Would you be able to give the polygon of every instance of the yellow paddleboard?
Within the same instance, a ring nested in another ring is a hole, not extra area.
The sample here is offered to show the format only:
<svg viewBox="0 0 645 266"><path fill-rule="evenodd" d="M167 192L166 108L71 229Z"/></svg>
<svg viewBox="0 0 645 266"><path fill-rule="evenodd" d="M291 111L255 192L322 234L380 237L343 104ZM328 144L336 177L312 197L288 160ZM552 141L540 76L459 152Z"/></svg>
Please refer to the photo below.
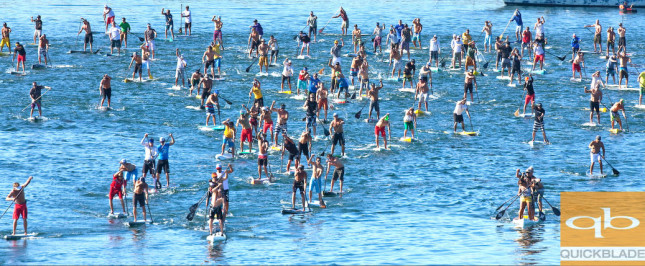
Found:
<svg viewBox="0 0 645 266"><path fill-rule="evenodd" d="M472 136L476 136L477 134L477 132L471 132L461 131L463 132L459 132L456 134L463 135Z"/></svg>
<svg viewBox="0 0 645 266"><path fill-rule="evenodd" d="M614 134L618 134L618 133L622 132L622 130L617 128L615 129L609 129L610 132Z"/></svg>
<svg viewBox="0 0 645 266"><path fill-rule="evenodd" d="M292 94L292 92L290 91L281 91L278 93L288 94Z"/></svg>
<svg viewBox="0 0 645 266"><path fill-rule="evenodd" d="M399 139L401 140L399 141L408 142L412 142L415 140L410 137L403 137Z"/></svg>

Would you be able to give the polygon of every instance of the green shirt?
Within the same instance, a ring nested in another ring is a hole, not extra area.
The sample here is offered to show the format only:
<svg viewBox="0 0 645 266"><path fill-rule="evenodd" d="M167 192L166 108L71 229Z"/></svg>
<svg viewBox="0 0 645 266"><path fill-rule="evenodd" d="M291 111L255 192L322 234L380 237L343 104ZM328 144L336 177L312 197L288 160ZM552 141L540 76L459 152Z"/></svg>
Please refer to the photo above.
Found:
<svg viewBox="0 0 645 266"><path fill-rule="evenodd" d="M640 84L641 88L645 88L645 71L643 72L641 72L639 76L640 82Z"/></svg>
<svg viewBox="0 0 645 266"><path fill-rule="evenodd" d="M467 51L467 56L473 58L475 57L475 49L471 47L469 47Z"/></svg>
<svg viewBox="0 0 645 266"><path fill-rule="evenodd" d="M122 23L118 25L121 27L121 31L124 33L128 32L131 29L129 23L125 22L122 22Z"/></svg>

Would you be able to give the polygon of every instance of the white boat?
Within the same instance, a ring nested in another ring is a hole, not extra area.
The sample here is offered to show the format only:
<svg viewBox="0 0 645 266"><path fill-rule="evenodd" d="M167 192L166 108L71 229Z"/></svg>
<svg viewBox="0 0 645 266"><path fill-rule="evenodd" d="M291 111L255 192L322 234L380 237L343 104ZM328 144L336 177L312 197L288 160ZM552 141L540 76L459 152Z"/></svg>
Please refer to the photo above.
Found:
<svg viewBox="0 0 645 266"><path fill-rule="evenodd" d="M614 7L617 9L625 0L504 0L505 5L513 5L536 6L573 6L596 7ZM640 7L645 7L645 0L635 0L627 2L635 8Z"/></svg>

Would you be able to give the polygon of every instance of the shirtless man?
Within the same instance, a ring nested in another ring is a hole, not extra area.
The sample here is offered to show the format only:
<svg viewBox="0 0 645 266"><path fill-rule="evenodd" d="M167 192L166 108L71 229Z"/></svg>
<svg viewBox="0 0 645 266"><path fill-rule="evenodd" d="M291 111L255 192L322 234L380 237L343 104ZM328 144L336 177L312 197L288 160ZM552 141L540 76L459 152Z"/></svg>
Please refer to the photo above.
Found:
<svg viewBox="0 0 645 266"><path fill-rule="evenodd" d="M593 168L596 160L599 164L601 175L603 174L603 168L602 159L605 158L605 148L600 135L598 135L595 140L591 142L588 146L590 149L591 164L589 170L590 174L593 174ZM602 155L600 155L601 150L602 151Z"/></svg>
<svg viewBox="0 0 645 266"><path fill-rule="evenodd" d="M268 159L268 152L269 144L267 140L265 139L265 135L263 134L258 134L257 141L258 139L258 158L257 162L258 166L258 179L261 179L262 175L262 168L264 168L264 171L267 177L271 182L270 178L271 179L267 169Z"/></svg>
<svg viewBox="0 0 645 266"><path fill-rule="evenodd" d="M292 209L296 210L295 206L296 196L297 189L298 191L299 189L302 200L303 212L306 211L306 203L305 196L306 198L305 192L305 188L307 185L307 174L304 169L304 166L299 166L301 167L298 167L294 175L294 182L292 188Z"/></svg>
<svg viewBox="0 0 645 266"><path fill-rule="evenodd" d="M595 29L593 42L594 48L594 53L601 53L602 51L602 44L601 39L602 31L602 27L599 22L599 20L596 20L595 24L590 25L586 25L583 27L587 28L590 27L594 27ZM598 44L599 48L597 50L597 46Z"/></svg>
<svg viewBox="0 0 645 266"><path fill-rule="evenodd" d="M200 82L203 76L200 72L200 71L198 68L191 76L190 81L191 87L189 91L189 95L192 96L192 93L195 88L197 88L197 90L196 94L199 95L200 93Z"/></svg>
<svg viewBox="0 0 645 266"><path fill-rule="evenodd" d="M611 46L612 54L616 53L615 52L615 42L616 34L612 27L609 27L607 30L607 39L606 50L607 48L606 55L609 56L610 56L609 49Z"/></svg>
<svg viewBox="0 0 645 266"><path fill-rule="evenodd" d="M420 22L420 18L417 18L413 20L413 34L412 41L414 45L415 48L417 48L417 40L419 44L419 48L422 48L420 36L421 32L423 28L422 24Z"/></svg>
<svg viewBox="0 0 645 266"><path fill-rule="evenodd" d="M584 68L585 66L584 60L584 56L583 52L578 51L577 54L572 62L572 79L576 78L575 77L576 72L580 73L579 74L580 79L582 79L582 73L581 68Z"/></svg>
<svg viewBox="0 0 645 266"><path fill-rule="evenodd" d="M260 44L260 39L259 35L255 29L253 28L252 28L248 39L249 51L249 55L248 53L249 58L250 58L253 51L255 50L256 52L256 58L258 55L258 49L257 49Z"/></svg>
<svg viewBox="0 0 645 266"><path fill-rule="evenodd" d="M144 42L141 46L140 49L141 49L142 63L142 67L144 67L147 69L148 77L149 79L153 79L152 75L151 74L151 62L150 58L151 54L148 44Z"/></svg>
<svg viewBox="0 0 645 266"><path fill-rule="evenodd" d="M406 112L404 116L404 134L403 138L407 138L407 132L410 131L412 136L410 137L414 140L414 135L415 129L417 126L417 117L414 111L414 107L410 107Z"/></svg>
<svg viewBox="0 0 645 266"><path fill-rule="evenodd" d="M142 81L142 57L137 54L137 52L133 52L132 58L128 68L129 69L131 68L133 63L135 63L135 66L132 75L132 80L136 79L135 78L136 72L137 74L138 72L140 81Z"/></svg>
<svg viewBox="0 0 645 266"><path fill-rule="evenodd" d="M622 23L620 23L619 26L618 31L617 29L619 38L618 45L619 51L622 46L625 51L626 51L626 39L625 37L626 29L624 28Z"/></svg>
<svg viewBox="0 0 645 266"><path fill-rule="evenodd" d="M297 169L299 165L299 160L297 159L299 155L299 151L297 147L295 142L285 133L282 134L283 138L283 143L281 151L281 158L283 158L286 150L287 151L289 152L289 155L286 167L287 174L290 170L291 163L295 161L295 168ZM278 135L277 131L276 135ZM277 136L276 137L277 140Z"/></svg>
<svg viewBox="0 0 645 266"><path fill-rule="evenodd" d="M332 177L331 185L329 193L333 193L334 184L336 180L340 180L340 196L341 198L343 193L344 173L345 171L343 162L338 158L334 157L331 153L327 155L327 168L325 176L325 180L328 175L330 168L331 170L331 165L335 167Z"/></svg>
<svg viewBox="0 0 645 266"><path fill-rule="evenodd" d="M215 107L217 107L219 114L220 108L220 107L217 93L211 93L207 98L205 105L206 110L207 114L206 119L206 126L208 126L209 117L210 118L212 118L213 126L217 125L216 124L215 111ZM211 76L207 76L206 79L209 80Z"/></svg>
<svg viewBox="0 0 645 266"><path fill-rule="evenodd" d="M332 122L330 123L329 130L334 133L333 134L332 139L332 143L330 155L333 155L337 144L340 143L340 144L342 148L341 153L342 151L341 156L345 156L345 141L343 133L343 126L345 122L344 120L338 117L338 114L334 113Z"/></svg>
<svg viewBox="0 0 645 266"><path fill-rule="evenodd" d="M485 33L484 46L484 51L487 52L491 52L493 47L491 46L492 38L492 26L493 24L489 21L485 21L485 24L481 32L483 32Z"/></svg>
<svg viewBox="0 0 645 266"><path fill-rule="evenodd" d="M93 41L93 36L91 28L89 21L85 20L86 19L81 18L83 25L77 34L78 35L80 35L81 32L84 31L86 32L84 38L84 50L82 51L86 51L86 47L89 42L90 46L90 51L93 52L93 45L92 47Z"/></svg>
<svg viewBox="0 0 645 266"><path fill-rule="evenodd" d="M289 116L289 112L285 110L287 109L285 104L281 104L280 108L273 108L275 101L273 101L271 107L271 111L275 111L278 115L277 124L275 128L275 143L277 143L278 138L278 134L287 134L287 124Z"/></svg>
<svg viewBox="0 0 645 266"><path fill-rule="evenodd" d="M623 49L622 54L620 50L621 50L620 45L618 50L619 71L619 88L621 88L621 86L623 78L625 78L625 87L623 88L628 88L628 82L629 76L628 74L627 63L631 63L631 58L627 56L625 51L623 47Z"/></svg>
<svg viewBox="0 0 645 266"><path fill-rule="evenodd" d="M100 84L99 89L102 100L101 101L100 107L102 107L106 98L107 98L108 102L107 107L110 108L111 100L111 80L112 78L106 74L105 74L100 82Z"/></svg>
<svg viewBox="0 0 645 266"><path fill-rule="evenodd" d="M474 74L473 70L471 70L465 75L464 86L464 93L463 98L467 98L467 93L470 92L471 100L472 103L473 101L473 84L476 92L477 90L477 84L476 77Z"/></svg>
<svg viewBox="0 0 645 266"><path fill-rule="evenodd" d="M614 105L610 108L611 128L612 129L614 129L615 122L617 121L619 125L621 131L623 130L622 126L622 122L618 113L618 111L621 111L624 119L628 119L626 117L624 105L624 101L625 100L621 99L617 102L613 104Z"/></svg>
<svg viewBox="0 0 645 266"><path fill-rule="evenodd" d="M308 129L304 131L303 131L300 136L298 142L298 154L296 158L296 162L295 165L297 166L302 164L301 161L301 156L304 155L305 157L305 162L308 160L306 159L310 157L310 151L312 151L312 137L311 133Z"/></svg>
<svg viewBox="0 0 645 266"><path fill-rule="evenodd" d="M375 140L377 148L379 148L379 133L383 138L384 144L384 148L387 149L387 136L391 136L389 118L389 113L388 113L383 117L381 117L378 121L375 126ZM388 130L386 137L385 128L386 126Z"/></svg>
<svg viewBox="0 0 645 266"><path fill-rule="evenodd" d="M209 187L209 191L214 195L211 197L210 208L208 213L209 219L209 231L210 235L213 235L213 224L215 218L219 221L219 226L220 230L219 235L224 235L224 231L225 215L223 210L224 202L223 190L222 188L223 184L217 184L214 186Z"/></svg>
<svg viewBox="0 0 645 266"><path fill-rule="evenodd" d="M265 73L268 73L268 51L269 47L266 43L264 39L262 39L260 45L258 46L259 56L258 64L260 68L260 73L262 72L262 68L264 65L265 69Z"/></svg>
<svg viewBox="0 0 645 266"><path fill-rule="evenodd" d="M351 82L352 86L355 86L354 81L357 76L358 76L359 68L362 64L363 62L363 58L362 60L361 56L355 56L352 61L351 64L350 72L351 78Z"/></svg>
<svg viewBox="0 0 645 266"><path fill-rule="evenodd" d="M248 113L245 111L240 111L240 116L236 122L236 126L242 125L242 128L240 140L240 152L244 152L244 143L246 140L249 144L249 153L252 153L252 144L253 142L252 137L253 133L252 130L251 125L249 122Z"/></svg>
<svg viewBox="0 0 645 266"><path fill-rule="evenodd" d="M430 88L434 87L433 86L432 81L432 77L431 64L429 61L428 63L420 68L419 75L419 79L425 80L426 83L428 83Z"/></svg>
<svg viewBox="0 0 645 266"><path fill-rule="evenodd" d="M327 123L327 116L329 107L328 104L328 91L325 87L323 83L321 82L319 86L320 86L316 93L316 97L318 106L318 110L316 116L318 118L321 110L324 110L324 118L323 123Z"/></svg>
<svg viewBox="0 0 645 266"><path fill-rule="evenodd" d="M213 23L214 21L214 28L213 41L216 42L219 40L219 41L222 46L222 50L224 50L222 38L222 29L223 23L221 20L221 16L213 16L212 21Z"/></svg>
<svg viewBox="0 0 645 266"><path fill-rule="evenodd" d="M2 52L2 51L5 46L8 48L9 54L11 54L11 47L10 38L11 28L7 27L6 21L3 25L1 32L2 34L2 39L0 43L0 52Z"/></svg>
<svg viewBox="0 0 645 266"><path fill-rule="evenodd" d="M420 78L416 86L415 97L415 99L418 99L418 107L417 109L421 110L421 104L423 103L425 106L425 110L427 113L428 109L428 103L427 103L429 95L428 92L429 92L429 88L427 82L427 81L422 78Z"/></svg>
<svg viewBox="0 0 645 266"><path fill-rule="evenodd" d="M397 78L400 78L402 68L401 55L397 49L395 44L394 43L391 47L390 58L389 57L390 62L389 65L392 66L391 77L392 78L394 78L394 74L398 69L398 74Z"/></svg>
<svg viewBox="0 0 645 266"><path fill-rule="evenodd" d="M38 61L40 65L41 63L41 59L43 59L44 57L45 65L47 65L48 59L49 40L46 38L46 34L44 34L39 38L38 49Z"/></svg>
<svg viewBox="0 0 645 266"><path fill-rule="evenodd" d="M148 185L145 181L145 178L141 178L135 182L133 192L134 193L133 200L133 209L134 221L137 222L137 203L142 209L143 215L144 217L144 221L148 220L147 219L146 214L146 205L148 201Z"/></svg>
<svg viewBox="0 0 645 266"><path fill-rule="evenodd" d="M7 196L5 200L15 202L14 208L13 219L13 226L12 235L16 235L16 229L18 220L22 215L24 231L24 234L27 235L27 218L28 214L27 203L25 196L24 190L30 183L34 176L30 176L26 182L22 185L17 182L13 183L13 188L11 192Z"/></svg>
<svg viewBox="0 0 645 266"><path fill-rule="evenodd" d="M589 93L591 94L590 103L590 108L589 123L593 123L593 119L594 109L597 115L597 123L600 124L600 113L599 109L600 103L602 99L603 94L599 86L595 86L590 89L592 90L588 90L586 86L584 87L584 91L585 93Z"/></svg>
<svg viewBox="0 0 645 266"><path fill-rule="evenodd" d="M363 95L362 94L363 89L368 90L369 88L369 65L367 61L368 60L363 60L362 64L360 66L358 73L360 80L359 97Z"/></svg>
<svg viewBox="0 0 645 266"><path fill-rule="evenodd" d="M380 117L380 110L378 92L383 88L383 84L381 79L379 82L379 86L377 88L374 83L371 84L371 88L366 92L367 95L370 99L370 106L368 116L368 121L371 120L372 110L376 110L376 117Z"/></svg>
<svg viewBox="0 0 645 266"><path fill-rule="evenodd" d="M214 76L214 62L215 52L213 51L213 47L209 45L207 49L204 53L201 59L202 59L202 64L204 64L204 73L206 74L210 65L211 69L211 76Z"/></svg>
<svg viewBox="0 0 645 266"><path fill-rule="evenodd" d="M354 52L356 55L357 51L357 47L359 47L362 43L361 35L361 31L357 26L357 24L354 25L354 29L352 32L352 36Z"/></svg>
<svg viewBox="0 0 645 266"><path fill-rule="evenodd" d="M264 107L260 116L260 123L261 121L263 126L262 129L262 134L267 134L267 131L270 131L271 141L273 141L272 146L278 147L276 140L277 139L274 133L274 127L272 117L271 118L272 114L273 104L270 109L269 107Z"/></svg>
<svg viewBox="0 0 645 266"><path fill-rule="evenodd" d="M203 92L202 90L200 105L200 109L204 109L204 101L211 95L211 91L213 83L213 82L212 78L208 75L204 75L201 80L198 86L199 87L203 87Z"/></svg>
<svg viewBox="0 0 645 266"><path fill-rule="evenodd" d="M316 156L312 155L311 157L307 159L308 164L312 166L312 177L308 191L309 191L309 202L313 201L312 200L312 193L315 188L321 208L327 208L323 200L322 195L321 183L322 183L321 177L323 172L323 168L320 157L316 157L315 161L312 159Z"/></svg>

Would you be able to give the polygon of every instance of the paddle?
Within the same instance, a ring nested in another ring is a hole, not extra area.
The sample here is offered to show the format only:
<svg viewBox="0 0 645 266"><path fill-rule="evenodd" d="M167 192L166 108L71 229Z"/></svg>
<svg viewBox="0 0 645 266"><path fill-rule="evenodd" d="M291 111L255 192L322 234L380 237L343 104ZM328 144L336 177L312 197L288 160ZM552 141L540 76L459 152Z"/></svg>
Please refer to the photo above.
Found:
<svg viewBox="0 0 645 266"><path fill-rule="evenodd" d="M544 52L548 54L554 56L560 60L560 61L564 61L566 57L569 53L569 52L563 56L561 57L549 52L545 49Z"/></svg>
<svg viewBox="0 0 645 266"><path fill-rule="evenodd" d="M601 156L605 161L612 169L613 174L616 176L618 176L620 174L618 170L617 170L606 160L604 156Z"/></svg>
<svg viewBox="0 0 645 266"><path fill-rule="evenodd" d="M471 127L471 131L472 129L474 133L474 129L472 123L471 117L469 115L469 120Z"/></svg>
<svg viewBox="0 0 645 266"><path fill-rule="evenodd" d="M146 205L148 209L148 213L150 216L150 222L153 223L153 219L150 209L149 205L150 206L148 201L146 201Z"/></svg>
<svg viewBox="0 0 645 266"><path fill-rule="evenodd" d="M318 32L319 34L323 34L322 33L325 28L330 22L333 18L335 16L337 15L335 15L331 17L328 21Z"/></svg>
<svg viewBox="0 0 645 266"><path fill-rule="evenodd" d="M514 115L515 117L519 117L519 109L523 106L522 102L516 111L515 111ZM522 98L523 99L525 99L526 95L526 93L525 93Z"/></svg>
<svg viewBox="0 0 645 266"><path fill-rule="evenodd" d="M0 215L0 219L2 218L15 202L16 200L20 195L23 191L24 190L24 186L23 186L18 193L14 198L14 199L10 204L7 209L6 209L2 215ZM29 180L34 179L30 175Z"/></svg>
<svg viewBox="0 0 645 266"><path fill-rule="evenodd" d="M501 205L495 210L496 212L500 210L498 209L500 209L505 205L511 200L514 198L511 198L509 199Z"/></svg>
<svg viewBox="0 0 645 266"><path fill-rule="evenodd" d="M362 107L355 115L354 117L357 119L360 119L362 111L364 108L369 102L368 100Z"/></svg>
<svg viewBox="0 0 645 266"><path fill-rule="evenodd" d="M127 190L125 189L125 185L122 186L123 196L123 200L125 203L125 207L127 216L129 216L129 210L127 202Z"/></svg>
<svg viewBox="0 0 645 266"><path fill-rule="evenodd" d="M186 218L188 221L192 221L195 215L197 209L200 203L205 199L208 194L207 192L198 202L194 204L189 208L189 212Z"/></svg>
<svg viewBox="0 0 645 266"><path fill-rule="evenodd" d="M549 203L547 199L543 197L542 199L544 199L547 204L551 207L553 212L556 216L560 216L561 214L560 210L558 208L554 207Z"/></svg>
<svg viewBox="0 0 645 266"><path fill-rule="evenodd" d="M255 63L258 58L256 57L254 57L250 65L247 67L245 71L248 72L249 72L251 68Z"/></svg>
<svg viewBox="0 0 645 266"><path fill-rule="evenodd" d="M440 64L442 68L445 68L445 66L447 62L443 56L441 60L440 59Z"/></svg>
<svg viewBox="0 0 645 266"><path fill-rule="evenodd" d="M506 210L510 207L515 200L516 199L521 195L519 194L517 195L516 195L508 206L503 210L497 214L495 218L497 219L495 220L497 220L501 219L504 215Z"/></svg>
<svg viewBox="0 0 645 266"><path fill-rule="evenodd" d="M79 28L78 32L80 32L82 24L83 24L83 20L82 19L79 23ZM78 42L78 38L79 34L78 33L75 41L75 47L76 47Z"/></svg>
<svg viewBox="0 0 645 266"><path fill-rule="evenodd" d="M228 105L232 105L232 102L226 99L221 96L217 96L220 98L224 100Z"/></svg>
<svg viewBox="0 0 645 266"><path fill-rule="evenodd" d="M40 95L42 96L37 97L34 101L21 110L22 113L23 111L31 106L33 102L37 101L39 99L45 94L52 89L51 88L51 87L46 86L44 87L48 90Z"/></svg>
<svg viewBox="0 0 645 266"><path fill-rule="evenodd" d="M512 20L509 20L505 28L502 33L502 34L499 35L499 38L502 39L505 32L509 25Z"/></svg>
<svg viewBox="0 0 645 266"><path fill-rule="evenodd" d="M294 35L293 40L297 40L299 36L299 34L295 35L295 37ZM308 25L306 25L299 31L303 31Z"/></svg>

